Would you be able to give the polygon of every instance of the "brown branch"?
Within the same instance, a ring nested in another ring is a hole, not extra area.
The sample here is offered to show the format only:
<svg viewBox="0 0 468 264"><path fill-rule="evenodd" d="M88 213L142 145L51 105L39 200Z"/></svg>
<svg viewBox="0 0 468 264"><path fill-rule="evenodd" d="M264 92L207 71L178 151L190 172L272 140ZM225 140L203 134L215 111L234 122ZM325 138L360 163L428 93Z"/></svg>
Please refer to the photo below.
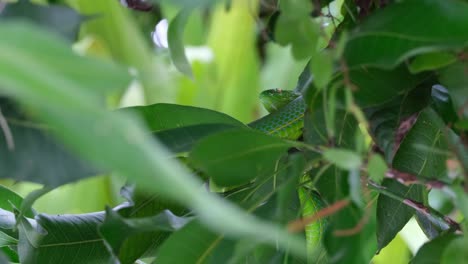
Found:
<svg viewBox="0 0 468 264"><path fill-rule="evenodd" d="M443 189L443 188L448 186L449 184L442 181L419 178L415 175L397 170L392 168L387 171L385 175L388 178L394 179L403 184L407 186L413 184L425 185L427 189Z"/></svg>
<svg viewBox="0 0 468 264"><path fill-rule="evenodd" d="M447 216L444 215L432 208L424 205L424 204L414 201L410 199L404 198L392 192L385 187L381 186L370 180L368 182L368 187L373 190L378 192L381 194L391 198L400 202L410 207L429 218L430 221L440 226L445 226L450 229L461 232L461 228L459 224L455 221Z"/></svg>
<svg viewBox="0 0 468 264"><path fill-rule="evenodd" d="M350 200L346 199L344 199L336 202L335 203L320 210L314 214L310 216L296 220L292 221L287 225L287 229L288 231L293 233L295 232L299 232L304 230L306 226L316 221L333 214L341 210L350 204Z"/></svg>

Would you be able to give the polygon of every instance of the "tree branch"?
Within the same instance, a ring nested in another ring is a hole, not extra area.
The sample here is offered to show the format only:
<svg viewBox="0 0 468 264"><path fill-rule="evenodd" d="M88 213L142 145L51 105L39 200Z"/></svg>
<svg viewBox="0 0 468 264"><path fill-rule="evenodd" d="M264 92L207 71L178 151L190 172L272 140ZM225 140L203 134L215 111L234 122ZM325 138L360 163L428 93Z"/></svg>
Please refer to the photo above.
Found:
<svg viewBox="0 0 468 264"><path fill-rule="evenodd" d="M385 187L381 186L370 180L369 180L367 184L369 188L395 200L399 201L404 204L412 208L428 218L432 222L438 225L438 226L445 227L449 229L461 232L461 228L459 224L455 221L449 217L444 215L432 208L428 207L421 203L408 199L402 197L390 191Z"/></svg>

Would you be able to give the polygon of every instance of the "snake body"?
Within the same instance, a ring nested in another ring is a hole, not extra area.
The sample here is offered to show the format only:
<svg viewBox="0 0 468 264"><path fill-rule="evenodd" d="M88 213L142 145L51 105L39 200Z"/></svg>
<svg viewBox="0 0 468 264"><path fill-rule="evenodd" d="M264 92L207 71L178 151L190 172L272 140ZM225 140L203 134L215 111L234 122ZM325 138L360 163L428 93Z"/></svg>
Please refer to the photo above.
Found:
<svg viewBox="0 0 468 264"><path fill-rule="evenodd" d="M275 89L263 91L260 95L262 104L271 113L249 124L250 127L266 134L292 140L296 140L301 136L304 123L303 119L306 106L302 96L292 91L285 91ZM299 187L298 193L301 204L303 217L311 216L324 207L325 205L319 194L306 187ZM321 239L326 221L322 219L305 226L305 235L307 243L308 256L315 256L320 249Z"/></svg>
<svg viewBox="0 0 468 264"><path fill-rule="evenodd" d="M279 136L279 137L293 140L299 138L302 133L304 112L306 107L302 96L290 91L283 91L274 89L276 90L269 90L262 92L261 96L262 102L267 110L271 113L249 124L250 127L270 135Z"/></svg>

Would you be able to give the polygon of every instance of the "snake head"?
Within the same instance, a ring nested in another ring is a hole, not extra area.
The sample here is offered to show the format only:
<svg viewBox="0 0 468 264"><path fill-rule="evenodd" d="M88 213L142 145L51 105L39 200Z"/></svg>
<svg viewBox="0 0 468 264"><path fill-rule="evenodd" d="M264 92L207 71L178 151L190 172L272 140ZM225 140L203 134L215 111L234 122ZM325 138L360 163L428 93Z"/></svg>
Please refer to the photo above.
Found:
<svg viewBox="0 0 468 264"><path fill-rule="evenodd" d="M291 102L301 95L300 94L294 91L289 90L275 89L270 89L264 91L260 93L260 100L262 104L269 113L272 113L283 107Z"/></svg>

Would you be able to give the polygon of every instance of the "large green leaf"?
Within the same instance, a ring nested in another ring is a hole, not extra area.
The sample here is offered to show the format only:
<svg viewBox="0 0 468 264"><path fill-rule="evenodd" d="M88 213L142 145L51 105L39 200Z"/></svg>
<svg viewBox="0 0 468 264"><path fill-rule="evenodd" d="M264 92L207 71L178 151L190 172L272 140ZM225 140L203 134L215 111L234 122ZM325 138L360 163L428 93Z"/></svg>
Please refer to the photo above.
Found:
<svg viewBox="0 0 468 264"><path fill-rule="evenodd" d="M466 249L467 249L467 240L466 236L462 236L464 237L458 237L451 241L445 249L442 255L441 262L439 263L444 264L449 264L453 263L466 264L468 263L468 253Z"/></svg>
<svg viewBox="0 0 468 264"><path fill-rule="evenodd" d="M20 181L28 181L40 183L49 186L57 186L97 174L97 170L92 167L89 163L81 160L63 145L54 139L50 129L44 123L40 123L29 118L26 113L20 110L20 107L11 100L0 97L0 105L2 113L8 124L9 133L11 134L11 147L8 141L0 140L0 178L10 178Z"/></svg>
<svg viewBox="0 0 468 264"><path fill-rule="evenodd" d="M202 125L198 125L183 127L161 131L154 133L154 134L158 139L162 143L169 149L173 152L176 153L186 152L192 149L193 146L200 140L212 134L227 130L237 128L234 126L223 124L204 124Z"/></svg>
<svg viewBox="0 0 468 264"><path fill-rule="evenodd" d="M350 37L345 50L345 57L349 67L353 68L362 65L375 66L385 68L392 68L411 56L424 53L448 49L461 48L467 45L468 35L468 28L464 25L468 24L468 3L458 0L441 1L437 0L421 0L419 1L403 1L392 4L381 11L376 12L364 22L360 26Z"/></svg>
<svg viewBox="0 0 468 264"><path fill-rule="evenodd" d="M171 104L152 104L154 105L129 107L118 110L120 112L128 112L140 116L145 122L149 129L154 132L190 126L206 124L221 124L246 127L245 125L239 121L223 113L203 108Z"/></svg>
<svg viewBox="0 0 468 264"><path fill-rule="evenodd" d="M448 244L452 241L459 236L449 233L436 238L426 243L419 249L417 253L411 261L411 264L437 264L441 263L441 259L444 251Z"/></svg>
<svg viewBox="0 0 468 264"><path fill-rule="evenodd" d="M356 87L356 91L353 93L356 101L361 107L367 107L376 106L389 101L398 96L406 94L428 78L429 74L420 74L414 75L409 73L405 66L401 66L391 70L385 70L367 67L355 69L349 71L349 77L352 84Z"/></svg>
<svg viewBox="0 0 468 264"><path fill-rule="evenodd" d="M41 64L35 44L45 39L50 46L64 45L53 36L31 25L6 23L0 25L0 34L3 38L0 44L0 61L0 76L1 92L15 97L36 111L37 115L54 127L55 134L78 153L100 166L114 171L129 178L147 190L159 193L162 197L171 199L193 209L198 215L203 223L212 229L223 232L232 237L251 238L285 248L299 255L304 254L302 249L303 241L272 224L258 219L244 212L234 205L225 202L200 188L201 183L176 161L165 158L170 154L146 133L141 123L128 114L111 112L104 109L97 99L98 93L86 88L79 78L72 74L57 73L56 68ZM113 84L118 87L127 84L126 74L117 70L111 71L99 62L87 68L61 65L61 69L85 74L89 71L96 72L112 73L112 78L104 73L100 80L108 85ZM23 41L18 42L17 31L23 32ZM77 61L76 66L83 58L77 56L72 58ZM20 43L27 43L27 49L22 50ZM83 128L88 129L87 133L82 133Z"/></svg>
<svg viewBox="0 0 468 264"><path fill-rule="evenodd" d="M231 131L223 132L208 137L199 142L194 148L190 154L190 158L194 165L208 174L213 180L217 184L221 186L233 186L247 183L257 177L262 177L267 176L273 173L275 169L275 165L279 159L291 145L279 138L266 135L257 131L249 130L235 130Z"/></svg>
<svg viewBox="0 0 468 264"><path fill-rule="evenodd" d="M37 216L35 225L25 217L19 219L19 238L18 251L21 262L25 264L58 262L77 263L106 263L110 261L111 257L104 245L103 240L99 235L97 231L98 226L102 221L104 217L104 213L92 213L94 214L76 215L65 215L51 216L41 214Z"/></svg>
<svg viewBox="0 0 468 264"><path fill-rule="evenodd" d="M406 224L413 215L414 210L399 201L384 195L380 193L377 203L377 236L378 248L379 250L385 247ZM408 187L394 180L389 179L385 179L382 185L389 191L402 198L420 202L422 201L422 187L417 185L411 185Z"/></svg>

